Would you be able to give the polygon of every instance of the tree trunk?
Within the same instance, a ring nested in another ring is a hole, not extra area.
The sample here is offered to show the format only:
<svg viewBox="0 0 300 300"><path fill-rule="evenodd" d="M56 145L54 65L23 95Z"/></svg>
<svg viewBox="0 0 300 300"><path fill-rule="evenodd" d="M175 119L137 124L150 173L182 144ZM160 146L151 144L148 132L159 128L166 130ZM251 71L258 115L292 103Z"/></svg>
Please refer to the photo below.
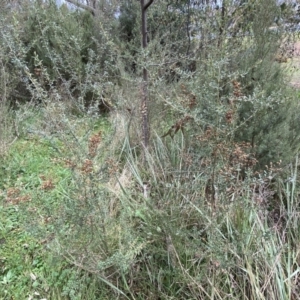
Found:
<svg viewBox="0 0 300 300"><path fill-rule="evenodd" d="M146 67L144 67L143 70L142 94L141 103L142 128L142 145L145 151L147 149L149 145L150 133L149 118L148 103L148 73ZM147 21L146 12L148 8L153 2L155 0L150 0L145 5L145 0L140 0L141 5L142 23L142 48L145 49L147 48Z"/></svg>

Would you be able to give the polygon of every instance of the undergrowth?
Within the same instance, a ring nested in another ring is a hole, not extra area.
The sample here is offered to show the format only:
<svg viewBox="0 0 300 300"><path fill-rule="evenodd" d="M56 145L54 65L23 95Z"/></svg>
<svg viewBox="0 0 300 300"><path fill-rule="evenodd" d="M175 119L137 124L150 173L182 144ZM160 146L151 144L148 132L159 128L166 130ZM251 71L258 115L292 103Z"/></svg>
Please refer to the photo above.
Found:
<svg viewBox="0 0 300 300"><path fill-rule="evenodd" d="M112 23L82 11L69 11L66 5L58 8L53 1L45 2L42 8L39 1L9 10L7 16L1 15L0 56L1 61L0 142L0 299L169 299L262 299L299 299L299 183L298 174L299 126L297 112L300 104L294 90L286 86L284 69L275 59L281 39L280 30L270 30L280 13L275 1L270 0L237 6L235 15L230 13L231 7L213 11L202 9L192 12L202 39L186 37L186 5L171 6L165 1L148 13L151 26L159 20L160 27L152 32L147 51L141 50L136 35L139 24L130 6L121 8L127 13ZM151 142L148 149L142 148L138 104L141 97L141 80L139 71L148 68L151 130ZM178 35L166 34L172 27Z"/></svg>
<svg viewBox="0 0 300 300"><path fill-rule="evenodd" d="M43 119L34 111L27 111L27 115L22 114L23 118L17 123L22 131L22 136L10 146L9 150L1 156L0 181L1 198L0 227L0 239L1 243L0 256L1 264L0 299L9 299L13 298L22 299L98 299L105 296L105 290L99 290L96 278L92 278L80 269L75 267L59 256L53 256L49 248L56 238L57 231L63 231L53 225L61 210L62 200L72 185L72 167L69 160L62 158L63 153L69 153L67 140L61 141L42 130L43 126ZM108 129L106 120L94 120L92 128L87 120L78 119L77 123L85 123L76 134L84 140L85 131L98 132L100 127L105 133Z"/></svg>
<svg viewBox="0 0 300 300"><path fill-rule="evenodd" d="M101 146L107 147L110 129L105 129L103 121L101 127L95 124L86 130L73 131L73 137L49 141L31 133L13 144L8 154L2 157L1 170L1 286L0 298L37 299L45 298L54 299L155 299L297 299L299 295L298 285L299 259L299 234L297 160L288 167L271 166L264 172L253 172L248 163L247 145L227 145L219 155L212 156L214 163L189 156L189 147L183 134L179 133L167 142L156 136L153 151L147 155L147 165L143 164L125 139L120 159L107 154ZM226 168L224 161L227 152L236 154ZM75 140L81 152L75 147ZM217 167L221 161L223 168Z"/></svg>

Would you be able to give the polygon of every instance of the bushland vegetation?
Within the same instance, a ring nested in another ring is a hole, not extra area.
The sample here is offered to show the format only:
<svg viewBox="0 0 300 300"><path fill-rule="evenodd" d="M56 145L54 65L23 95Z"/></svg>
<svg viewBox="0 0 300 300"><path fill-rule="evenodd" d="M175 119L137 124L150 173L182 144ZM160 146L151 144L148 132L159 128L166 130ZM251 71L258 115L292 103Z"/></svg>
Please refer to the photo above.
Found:
<svg viewBox="0 0 300 300"><path fill-rule="evenodd" d="M299 230L298 153L300 144L299 91L290 85L290 62L297 33L292 30L297 11L288 4L278 6L275 0L222 1L219 8L214 1L91 1L79 2L71 0L58 7L54 1L2 1L0 14L0 299L273 299L299 299ZM142 5L152 4L146 10L146 45L141 46ZM146 144L143 128L149 130Z"/></svg>

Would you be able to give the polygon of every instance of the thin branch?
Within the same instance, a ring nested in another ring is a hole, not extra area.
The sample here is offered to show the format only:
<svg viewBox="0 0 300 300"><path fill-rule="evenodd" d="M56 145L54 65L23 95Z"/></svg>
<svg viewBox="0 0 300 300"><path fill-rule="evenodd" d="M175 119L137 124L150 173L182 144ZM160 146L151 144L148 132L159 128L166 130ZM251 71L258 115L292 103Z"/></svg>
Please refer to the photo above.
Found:
<svg viewBox="0 0 300 300"><path fill-rule="evenodd" d="M75 0L66 0L67 2L72 4L78 7L88 11L92 13L92 14L96 14L96 10L93 8L87 5L81 3Z"/></svg>
<svg viewBox="0 0 300 300"><path fill-rule="evenodd" d="M147 10L149 6L153 3L154 0L149 0L147 4L144 5L144 10Z"/></svg>
<svg viewBox="0 0 300 300"><path fill-rule="evenodd" d="M188 14L186 27L188 39L188 47L186 53L187 57L189 54L189 52L191 44L190 28L191 21L190 10L190 1L188 1Z"/></svg>

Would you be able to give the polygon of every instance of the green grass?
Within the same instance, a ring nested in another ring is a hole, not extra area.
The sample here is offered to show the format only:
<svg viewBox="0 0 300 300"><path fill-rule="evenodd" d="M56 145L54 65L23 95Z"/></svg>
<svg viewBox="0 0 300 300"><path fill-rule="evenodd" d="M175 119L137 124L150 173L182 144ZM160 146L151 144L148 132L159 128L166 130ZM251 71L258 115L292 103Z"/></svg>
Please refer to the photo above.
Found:
<svg viewBox="0 0 300 300"><path fill-rule="evenodd" d="M29 221L35 219L42 219L43 215L38 202L46 201L46 197L41 193L40 188L42 183L41 174L53 179L54 182L60 182L70 176L68 170L52 163L51 159L55 158L55 151L49 145L37 140L20 140L13 145L8 153L1 160L1 177L0 186L2 191L1 196L1 203L0 220L1 225L0 235L2 243L0 250L1 264L1 284L2 286L0 296L4 299L8 299L12 297L19 299L24 299L32 294L37 293L46 295L46 293L40 285L39 278L43 271L47 266L45 260L48 256L40 239L36 238L29 230Z"/></svg>
<svg viewBox="0 0 300 300"><path fill-rule="evenodd" d="M55 258L49 248L55 237L56 229L54 225L56 217L61 206L64 195L68 194L69 187L72 183L72 172L70 167L66 164L62 153L67 153L67 145L63 141L45 138L30 134L16 141L5 155L1 157L0 178L0 245L0 299L93 299L97 290L94 279L90 278L77 268L67 263L59 257ZM92 128L91 133L108 129L107 120L98 120ZM27 126L35 124L31 119Z"/></svg>

